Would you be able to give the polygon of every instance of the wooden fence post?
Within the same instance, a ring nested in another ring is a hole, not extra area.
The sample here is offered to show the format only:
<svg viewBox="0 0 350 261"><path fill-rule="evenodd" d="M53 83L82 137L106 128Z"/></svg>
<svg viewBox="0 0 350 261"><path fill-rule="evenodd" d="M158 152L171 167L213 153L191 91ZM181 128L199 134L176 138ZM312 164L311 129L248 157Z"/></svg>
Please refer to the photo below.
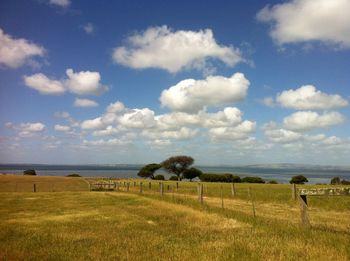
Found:
<svg viewBox="0 0 350 261"><path fill-rule="evenodd" d="M300 202L301 224L306 227L309 227L310 225L310 223L308 213L307 196L305 195L300 195Z"/></svg>
<svg viewBox="0 0 350 261"><path fill-rule="evenodd" d="M171 186L172 190L172 199L174 202L174 186L173 185Z"/></svg>
<svg viewBox="0 0 350 261"><path fill-rule="evenodd" d="M127 184L127 192L129 192L130 183L128 181Z"/></svg>
<svg viewBox="0 0 350 261"><path fill-rule="evenodd" d="M224 209L224 205L223 192L223 187L221 184L220 189L221 202L221 206L223 210Z"/></svg>
<svg viewBox="0 0 350 261"><path fill-rule="evenodd" d="M115 185L115 190L118 191L119 191L119 182L116 182Z"/></svg>
<svg viewBox="0 0 350 261"><path fill-rule="evenodd" d="M33 192L36 192L36 184L34 182L33 187Z"/></svg>
<svg viewBox="0 0 350 261"><path fill-rule="evenodd" d="M163 187L163 183L159 183L160 185L160 194L162 197L164 192Z"/></svg>
<svg viewBox="0 0 350 261"><path fill-rule="evenodd" d="M203 203L203 184L198 183L198 200L202 205Z"/></svg>
<svg viewBox="0 0 350 261"><path fill-rule="evenodd" d="M143 184L144 183L140 182L140 194L142 194L143 190Z"/></svg>
<svg viewBox="0 0 350 261"><path fill-rule="evenodd" d="M296 185L294 182L292 185L292 200L296 200Z"/></svg>
<svg viewBox="0 0 350 261"><path fill-rule="evenodd" d="M231 192L233 198L236 194L235 184L233 183L231 183Z"/></svg>
<svg viewBox="0 0 350 261"><path fill-rule="evenodd" d="M151 184L153 183L149 182L149 189L151 189Z"/></svg>
<svg viewBox="0 0 350 261"><path fill-rule="evenodd" d="M251 188L249 186L248 190L248 194L252 204L253 216L255 219L256 215L255 208L254 199L251 192Z"/></svg>
<svg viewBox="0 0 350 261"><path fill-rule="evenodd" d="M176 184L176 192L178 192L179 185L177 181Z"/></svg>

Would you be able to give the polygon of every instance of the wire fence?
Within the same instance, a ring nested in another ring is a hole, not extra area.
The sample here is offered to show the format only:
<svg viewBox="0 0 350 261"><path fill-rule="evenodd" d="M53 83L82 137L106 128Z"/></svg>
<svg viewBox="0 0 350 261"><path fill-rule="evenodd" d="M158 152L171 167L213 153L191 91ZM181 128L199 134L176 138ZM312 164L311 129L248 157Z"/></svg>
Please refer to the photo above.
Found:
<svg viewBox="0 0 350 261"><path fill-rule="evenodd" d="M100 179L90 179L90 190L95 191L108 191L123 192L144 195L172 201L175 203L184 202L201 205L207 207L221 208L225 211L232 211L241 213L250 217L264 219L264 218L273 219L293 224L300 224L306 227L320 227L343 231L350 231L350 199L349 195L324 195L308 197L307 204L300 195L301 186L291 185L282 185L227 183L207 183L187 182L165 181L147 181ZM350 187L343 187L343 189L350 192Z"/></svg>

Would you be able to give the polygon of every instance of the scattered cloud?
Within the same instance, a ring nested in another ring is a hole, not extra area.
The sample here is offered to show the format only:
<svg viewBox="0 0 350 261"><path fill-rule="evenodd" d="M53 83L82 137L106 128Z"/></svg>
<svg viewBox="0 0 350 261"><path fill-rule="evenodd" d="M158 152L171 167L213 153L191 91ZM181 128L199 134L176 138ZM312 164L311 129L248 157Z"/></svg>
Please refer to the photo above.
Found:
<svg viewBox="0 0 350 261"><path fill-rule="evenodd" d="M276 123L272 122L271 122L264 125L263 128L265 136L267 136L269 140L275 143L283 143L281 144L288 143L298 141L302 138L302 134L292 131L281 128L278 127Z"/></svg>
<svg viewBox="0 0 350 261"><path fill-rule="evenodd" d="M84 71L76 72L76 73L71 69L67 69L66 72L68 78L65 83L66 87L73 93L75 93L81 95L99 95L107 91L108 87L100 83L101 77L99 72Z"/></svg>
<svg viewBox="0 0 350 261"><path fill-rule="evenodd" d="M213 128L209 129L209 134L211 138L215 141L220 140L244 140L248 139L250 135L251 135L255 132L256 126L256 122L254 122L246 120L236 126L232 127L223 127Z"/></svg>
<svg viewBox="0 0 350 261"><path fill-rule="evenodd" d="M6 124L5 122L5 127L13 129L17 131L18 131L18 136L21 137L31 137L37 134L41 133L46 130L46 128L45 124L39 122L31 123L22 123L18 125L16 125L11 122L7 122Z"/></svg>
<svg viewBox="0 0 350 261"><path fill-rule="evenodd" d="M49 95L59 95L63 94L66 90L64 85L61 81L48 79L48 77L41 73L39 73L29 76L24 76L23 78L25 85L33 89L37 90L40 94Z"/></svg>
<svg viewBox="0 0 350 261"><path fill-rule="evenodd" d="M176 111L190 112L194 113L204 109L208 106L212 106L216 107L235 102L242 101L246 97L248 88L250 83L242 73L235 73L229 78L222 76L209 76L204 80L186 79L167 89L162 92L160 98L161 106L170 108L171 110Z"/></svg>
<svg viewBox="0 0 350 261"><path fill-rule="evenodd" d="M99 95L107 91L108 87L100 83L101 77L99 72L84 71L76 72L76 73L71 69L67 69L66 72L68 78L61 80L51 80L45 75L41 73L23 77L25 85L38 91L42 94L51 95L57 95L62 94L67 90L73 93L80 95Z"/></svg>
<svg viewBox="0 0 350 261"><path fill-rule="evenodd" d="M232 46L223 46L218 44L214 38L212 30L209 29L197 31L183 31L185 30L173 31L165 25L160 27L149 27L146 31L132 35L127 40L130 46L123 46L115 48L112 57L114 62L121 64L125 66L137 69L154 68L158 68L166 70L172 74L185 69L206 69L206 61L210 58L219 60L231 67L244 60L239 49Z"/></svg>
<svg viewBox="0 0 350 261"><path fill-rule="evenodd" d="M56 124L54 127L55 130L58 131L68 133L66 132L71 132L72 130L70 126L66 125L64 125Z"/></svg>
<svg viewBox="0 0 350 261"><path fill-rule="evenodd" d="M15 39L11 36L7 34L0 28L0 66L1 64L13 69L18 68L27 63L27 64L34 63L34 59L33 61L32 58L37 56L42 57L45 55L45 51L44 47L40 46L22 38Z"/></svg>
<svg viewBox="0 0 350 261"><path fill-rule="evenodd" d="M49 0L49 4L59 6L64 8L68 7L71 3L71 1L69 0Z"/></svg>
<svg viewBox="0 0 350 261"><path fill-rule="evenodd" d="M257 19L262 22L271 23L271 28L270 35L276 43L280 45L288 43L296 43L314 41L319 41L345 48L350 48L350 1L346 0L296 0L290 1L272 6L266 6L258 12Z"/></svg>
<svg viewBox="0 0 350 261"><path fill-rule="evenodd" d="M311 109L321 109L323 110L344 107L348 105L348 101L343 98L339 95L333 95L324 93L316 89L316 87L312 85L304 85L299 88L294 90L292 89L284 91L276 96L276 100L280 105L284 107L289 108L300 110Z"/></svg>
<svg viewBox="0 0 350 261"><path fill-rule="evenodd" d="M326 128L332 126L341 124L345 122L345 116L344 116L338 112L328 112L321 114L316 113L318 112L306 111L299 111L301 112L296 112L284 118L283 123L286 128L293 131L307 131L313 129L322 128Z"/></svg>
<svg viewBox="0 0 350 261"><path fill-rule="evenodd" d="M262 99L261 102L263 104L266 106L271 107L271 108L275 107L276 104L273 97L266 97Z"/></svg>
<svg viewBox="0 0 350 261"><path fill-rule="evenodd" d="M98 105L99 104L95 101L88 99L84 99L76 98L73 105L76 107L97 107Z"/></svg>
<svg viewBox="0 0 350 261"><path fill-rule="evenodd" d="M86 31L84 32L90 35L94 34L96 29L94 25L91 23L87 23L87 24L83 26L83 30Z"/></svg>
<svg viewBox="0 0 350 261"><path fill-rule="evenodd" d="M126 139L121 139L113 138L115 139L110 139L106 140L102 139L98 140L84 140L83 143L84 145L93 146L114 146L125 145L130 144L131 141Z"/></svg>

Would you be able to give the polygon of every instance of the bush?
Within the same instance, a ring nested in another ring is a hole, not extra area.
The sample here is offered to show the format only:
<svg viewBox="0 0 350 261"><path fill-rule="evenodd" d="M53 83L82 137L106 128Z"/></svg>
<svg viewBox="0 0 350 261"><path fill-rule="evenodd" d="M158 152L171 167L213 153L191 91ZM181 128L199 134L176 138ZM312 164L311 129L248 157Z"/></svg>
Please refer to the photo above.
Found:
<svg viewBox="0 0 350 261"><path fill-rule="evenodd" d="M170 177L169 180L174 181L178 181L178 177L174 175Z"/></svg>
<svg viewBox="0 0 350 261"><path fill-rule="evenodd" d="M165 180L164 176L162 175L156 175L155 177L154 175L154 180Z"/></svg>
<svg viewBox="0 0 350 261"><path fill-rule="evenodd" d="M339 177L333 177L330 182L330 184L334 185L338 185L341 184L341 181Z"/></svg>
<svg viewBox="0 0 350 261"><path fill-rule="evenodd" d="M235 176L231 174L227 173L228 174L218 174L204 173L206 174L201 174L199 177L200 180L204 182L226 182L228 183L233 182L240 183L241 181L240 177L239 176Z"/></svg>
<svg viewBox="0 0 350 261"><path fill-rule="evenodd" d="M23 171L23 175L37 175L35 170L34 169L31 169Z"/></svg>
<svg viewBox="0 0 350 261"><path fill-rule="evenodd" d="M305 184L303 183L308 182L307 178L305 176L301 175L296 175L298 176L293 176L291 180L290 179L290 184Z"/></svg>
<svg viewBox="0 0 350 261"><path fill-rule="evenodd" d="M279 183L275 180L271 180L266 183L270 184L277 184Z"/></svg>
<svg viewBox="0 0 350 261"><path fill-rule="evenodd" d="M341 182L342 185L350 185L350 181L343 179Z"/></svg>
<svg viewBox="0 0 350 261"><path fill-rule="evenodd" d="M243 183L265 183L265 181L261 178L260 177L248 176L249 177L244 177L242 180Z"/></svg>
<svg viewBox="0 0 350 261"><path fill-rule="evenodd" d="M65 177L82 177L78 174L72 173L74 174L69 174Z"/></svg>

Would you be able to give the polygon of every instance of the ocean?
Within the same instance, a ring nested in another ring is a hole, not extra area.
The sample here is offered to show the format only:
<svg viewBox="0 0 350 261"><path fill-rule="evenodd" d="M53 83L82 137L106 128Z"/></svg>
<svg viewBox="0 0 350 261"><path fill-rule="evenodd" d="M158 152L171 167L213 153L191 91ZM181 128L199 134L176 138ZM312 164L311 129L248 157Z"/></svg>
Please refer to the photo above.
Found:
<svg viewBox="0 0 350 261"><path fill-rule="evenodd" d="M289 166L285 168L281 167L244 166L235 167L233 166L195 166L205 173L231 173L240 177L253 176L258 176L262 178L266 181L275 180L279 183L288 183L292 176L297 175L304 175L309 180L309 184L325 183L329 184L331 179L336 176L340 177L342 179L350 180L350 172L348 169L326 168L322 169L322 167L315 168L313 167L293 167ZM127 164L123 165L52 165L30 164L0 164L0 173L12 173L21 175L25 169L35 169L38 175L43 176L65 176L69 174L75 173L85 177L102 177L125 178L138 178L137 174L139 170L143 165L131 165ZM162 174L168 179L171 175L161 169L156 174Z"/></svg>

